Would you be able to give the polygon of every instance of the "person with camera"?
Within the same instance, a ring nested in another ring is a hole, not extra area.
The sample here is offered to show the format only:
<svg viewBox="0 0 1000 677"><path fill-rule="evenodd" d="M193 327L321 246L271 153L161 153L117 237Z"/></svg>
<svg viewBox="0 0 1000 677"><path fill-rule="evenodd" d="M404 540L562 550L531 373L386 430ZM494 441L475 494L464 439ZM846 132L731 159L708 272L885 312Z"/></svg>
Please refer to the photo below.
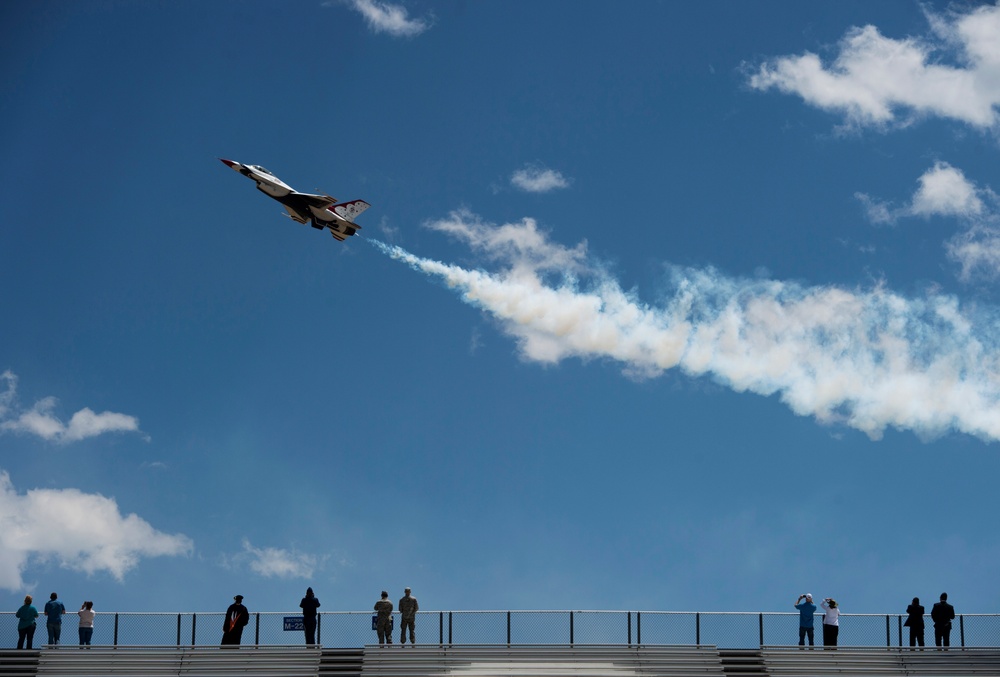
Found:
<svg viewBox="0 0 1000 677"><path fill-rule="evenodd" d="M799 636L798 646L805 646L805 639L808 635L809 646L814 646L814 615L817 609L811 594L807 593L799 596L794 606L800 613Z"/></svg>

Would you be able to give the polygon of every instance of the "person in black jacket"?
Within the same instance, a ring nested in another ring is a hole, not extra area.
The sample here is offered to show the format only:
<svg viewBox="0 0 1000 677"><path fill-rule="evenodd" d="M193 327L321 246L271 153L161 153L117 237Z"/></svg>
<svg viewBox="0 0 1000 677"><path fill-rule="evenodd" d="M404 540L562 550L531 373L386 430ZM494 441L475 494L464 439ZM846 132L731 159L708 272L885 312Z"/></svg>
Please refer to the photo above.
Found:
<svg viewBox="0 0 1000 677"><path fill-rule="evenodd" d="M939 647L943 646L946 647L950 646L950 633L952 625L951 621L955 618L955 612L953 606L947 602L947 593L941 593L939 602L934 604L932 608L931 615L934 624L935 634L935 644Z"/></svg>
<svg viewBox="0 0 1000 677"><path fill-rule="evenodd" d="M924 648L924 621L923 617L925 610L921 604L918 597L914 597L912 603L907 607L906 612L908 616L904 625L909 628L909 646L913 647L918 645Z"/></svg>
<svg viewBox="0 0 1000 677"><path fill-rule="evenodd" d="M305 642L308 646L316 644L317 609L320 605L320 601L315 596L312 587L307 587L306 596L300 601L300 607L303 611L303 622L305 637Z"/></svg>
<svg viewBox="0 0 1000 677"><path fill-rule="evenodd" d="M224 620L223 628L224 632L221 643L223 645L240 645L243 628L249 623L249 613L247 608L242 604L243 596L237 594L234 598L234 603L228 607Z"/></svg>

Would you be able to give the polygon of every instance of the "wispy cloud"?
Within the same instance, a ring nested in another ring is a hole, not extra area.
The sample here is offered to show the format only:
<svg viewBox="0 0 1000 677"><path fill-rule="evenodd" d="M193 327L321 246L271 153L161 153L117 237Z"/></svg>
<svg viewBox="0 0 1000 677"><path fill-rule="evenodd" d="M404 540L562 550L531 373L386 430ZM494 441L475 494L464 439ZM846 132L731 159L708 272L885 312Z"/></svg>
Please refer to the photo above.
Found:
<svg viewBox="0 0 1000 677"><path fill-rule="evenodd" d="M68 424L63 422L53 413L57 403L56 398L50 396L37 401L30 409L24 410L18 405L17 392L18 377L8 370L0 374L0 380L6 384L6 390L0 394L0 432L10 432L36 435L46 440L64 443L72 442L113 432L140 432L138 419L132 416L108 411L97 413L86 407L73 414Z"/></svg>
<svg viewBox="0 0 1000 677"><path fill-rule="evenodd" d="M311 578L315 570L326 558L294 550L267 547L259 548L252 545L248 539L244 539L242 544L244 552L232 559L239 562L245 561L251 570L264 577L285 578Z"/></svg>
<svg viewBox="0 0 1000 677"><path fill-rule="evenodd" d="M963 229L944 244L948 257L960 265L959 278L966 281L982 278L993 279L1000 277L1000 198L988 187L981 187L967 178L962 171L945 162L938 162L918 179L918 188L908 202L898 207L889 202L876 199L862 192L855 195L864 205L869 219L876 224L896 224L900 219L916 217L930 218L936 216L957 218Z"/></svg>
<svg viewBox="0 0 1000 677"><path fill-rule="evenodd" d="M512 185L526 192L543 193L568 187L570 183L560 172L535 165L528 165L512 173L510 181Z"/></svg>
<svg viewBox="0 0 1000 677"><path fill-rule="evenodd" d="M14 488L7 472L0 471L0 555L0 587L16 592L24 587L22 576L31 561L56 561L62 567L91 574L104 571L120 581L144 557L188 555L193 547L192 540L181 534L166 534L158 531L135 514L122 515L114 499L73 489L34 489L21 496Z"/></svg>
<svg viewBox="0 0 1000 677"><path fill-rule="evenodd" d="M347 4L362 15L374 33L386 33L395 37L414 37L429 29L432 24L431 18L411 18L407 10L404 6L378 0L346 0Z"/></svg>
<svg viewBox="0 0 1000 677"><path fill-rule="evenodd" d="M978 7L966 13L939 14L927 13L931 31L925 36L896 39L883 36L875 26L854 27L841 39L836 56L828 65L815 53L769 59L755 68L749 78L750 87L760 90L773 89L800 96L809 104L822 109L843 114L849 126L883 126L905 125L920 117L931 116L956 120L980 129L997 129L1000 100L1000 5Z"/></svg>
<svg viewBox="0 0 1000 677"><path fill-rule="evenodd" d="M813 416L821 422L845 424L878 439L889 426L932 437L953 429L993 440L1000 439L1000 337L995 309L962 307L955 297L937 294L908 299L879 286L869 289L806 286L776 280L731 278L713 269L670 269L670 293L656 305L643 302L585 256L583 245L568 250L548 241L528 219L494 228L522 245L489 249L484 222L462 211L428 225L486 251L502 265L497 271L472 270L416 256L398 247L374 243L386 253L458 291L465 302L487 311L518 344L524 359L551 364L569 358L619 360L630 375L652 377L676 368L692 376L708 376L736 391L779 396L796 414ZM577 262L577 268L560 273L546 263L563 259ZM544 253L534 256L534 245Z"/></svg>

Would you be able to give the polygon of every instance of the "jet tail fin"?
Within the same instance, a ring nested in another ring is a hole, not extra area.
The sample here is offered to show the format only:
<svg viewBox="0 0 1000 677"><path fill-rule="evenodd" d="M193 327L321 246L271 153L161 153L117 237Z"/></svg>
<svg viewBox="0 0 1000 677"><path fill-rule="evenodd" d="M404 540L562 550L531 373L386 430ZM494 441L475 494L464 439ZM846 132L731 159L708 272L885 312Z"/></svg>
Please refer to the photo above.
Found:
<svg viewBox="0 0 1000 677"><path fill-rule="evenodd" d="M362 200L353 200L346 202L333 205L330 209L337 215L346 220L352 222L359 215L372 205Z"/></svg>

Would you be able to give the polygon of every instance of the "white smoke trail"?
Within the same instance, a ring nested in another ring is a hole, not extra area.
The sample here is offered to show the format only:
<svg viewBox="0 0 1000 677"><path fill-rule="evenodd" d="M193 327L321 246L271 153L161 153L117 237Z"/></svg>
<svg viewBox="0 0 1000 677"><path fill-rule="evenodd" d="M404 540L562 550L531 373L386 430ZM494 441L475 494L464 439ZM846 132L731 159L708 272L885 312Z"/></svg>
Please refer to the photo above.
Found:
<svg viewBox="0 0 1000 677"><path fill-rule="evenodd" d="M630 373L652 377L675 367L692 376L706 375L738 391L778 396L797 414L849 425L877 440L889 426L932 437L953 429L991 440L1000 439L1000 337L994 312L962 308L955 297L936 294L907 299L880 286L865 290L805 286L787 282L729 278L712 269L672 269L668 298L658 306L643 303L587 260L585 243L571 250L549 242L530 219L495 227L462 210L427 226L456 236L503 265L497 273L467 269L416 256L399 247L373 242L384 253L459 290L463 300L490 313L517 342L525 359L551 363L570 357L609 358L622 362Z"/></svg>

